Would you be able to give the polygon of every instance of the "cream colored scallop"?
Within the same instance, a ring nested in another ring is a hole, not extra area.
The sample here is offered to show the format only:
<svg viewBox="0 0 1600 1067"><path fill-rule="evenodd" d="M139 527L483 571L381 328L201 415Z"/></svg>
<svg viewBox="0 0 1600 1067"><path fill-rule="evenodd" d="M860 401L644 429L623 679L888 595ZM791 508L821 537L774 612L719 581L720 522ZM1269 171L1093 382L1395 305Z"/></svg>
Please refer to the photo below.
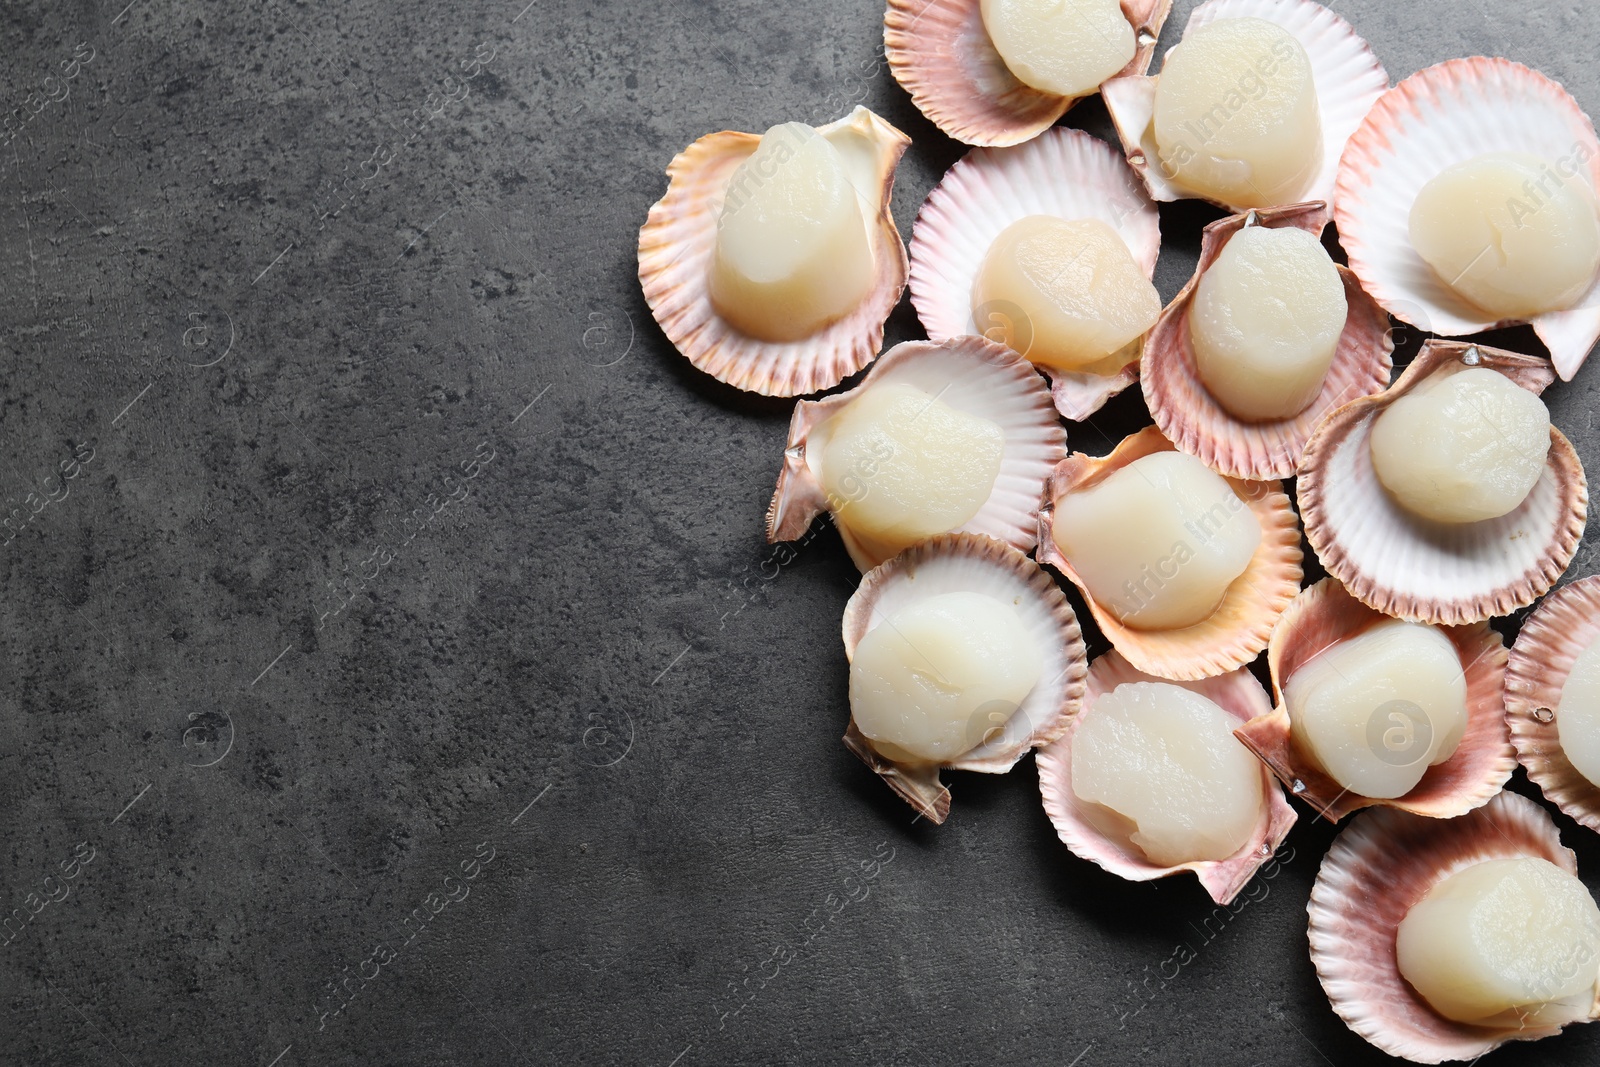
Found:
<svg viewBox="0 0 1600 1067"><path fill-rule="evenodd" d="M1463 666L1452 642L1434 626L1393 620L1384 622L1328 648L1295 671L1285 682L1285 699L1294 742L1305 755L1346 790L1367 798L1401 797L1415 787L1429 768L1453 756L1467 727L1466 688Z"/></svg>
<svg viewBox="0 0 1600 1067"><path fill-rule="evenodd" d="M1130 627L1147 630L1177 629L1203 621L1215 611L1232 583L1246 570L1261 538L1260 523L1227 481L1193 457L1179 452L1158 452L1136 460L1092 486L1071 492L1056 503L1053 531L1055 543L1085 583L1095 601Z"/></svg>
<svg viewBox="0 0 1600 1067"><path fill-rule="evenodd" d="M993 242L975 277L972 294L975 317L986 323L1002 323L985 335L1020 352L1033 362L1054 368L1111 374L1139 356L1138 341L1154 324L1161 312L1160 295L1135 261L1125 242L1106 222L1096 219L1067 220L1038 214L1011 223Z"/></svg>
<svg viewBox="0 0 1600 1067"><path fill-rule="evenodd" d="M1298 413L1317 398L1346 324L1348 309L1343 282L1329 254L1315 236L1301 228L1249 226L1236 233L1201 277L1188 318L1199 378L1219 404L1238 418L1249 420L1285 419Z"/></svg>
<svg viewBox="0 0 1600 1067"><path fill-rule="evenodd" d="M874 259L866 222L872 212L852 183L842 154L813 128L801 123L785 123L767 130L755 152L732 173L719 217L709 285L710 297L719 314L736 329L761 340L783 342L810 336L853 310L867 294L874 280Z"/></svg>
<svg viewBox="0 0 1600 1067"><path fill-rule="evenodd" d="M890 381L870 387L830 420L824 433L818 475L837 520L885 559L926 538L957 529L976 515L993 491L1004 448L1004 431L992 421L967 413L912 385Z"/></svg>
<svg viewBox="0 0 1600 1067"><path fill-rule="evenodd" d="M1397 931L1396 951L1400 972L1435 1011L1454 1021L1477 1024L1558 1025L1587 1018L1594 1001L1600 967L1600 910L1580 879L1543 858L1524 857L1487 860L1465 868L1440 881L1406 914Z"/></svg>
<svg viewBox="0 0 1600 1067"><path fill-rule="evenodd" d="M1011 606L985 594L957 591L914 601L871 629L859 642L852 657L849 687L852 715L858 729L885 755L898 760L948 762L989 739L1009 720L1038 681L1043 655Z"/></svg>
<svg viewBox="0 0 1600 1067"><path fill-rule="evenodd" d="M1101 83L1121 71L1133 58L1137 47L1133 29L1116 0L981 0L980 11L986 32L1008 68L1020 81L1044 92L1075 98L1093 93Z"/></svg>
<svg viewBox="0 0 1600 1067"><path fill-rule="evenodd" d="M1392 403L1376 418L1369 443L1373 465L1381 484L1400 505L1426 519L1443 523L1462 523L1497 518L1518 508L1544 472L1550 441L1549 412L1539 397L1496 371L1477 366L1435 376Z"/></svg>
<svg viewBox="0 0 1600 1067"><path fill-rule="evenodd" d="M1571 307L1593 284L1600 266L1600 219L1595 194L1584 179L1534 155L1507 152L1482 155L1451 166L1423 186L1408 216L1410 240L1418 253L1451 289L1495 318L1526 318Z"/></svg>
<svg viewBox="0 0 1600 1067"><path fill-rule="evenodd" d="M1157 81L1153 119L1159 166L1165 176L1193 192L1237 207L1264 207L1298 202L1322 164L1321 118L1310 60L1299 41L1279 25L1257 18L1219 19L1191 32L1168 54Z"/></svg>
<svg viewBox="0 0 1600 1067"><path fill-rule="evenodd" d="M1600 639L1588 645L1575 660L1562 690L1560 702L1555 721L1562 750L1575 769L1592 783L1600 787Z"/></svg>
<svg viewBox="0 0 1600 1067"><path fill-rule="evenodd" d="M1151 863L1163 866L1227 859L1246 845L1260 820L1265 801L1260 763L1232 734L1237 721L1214 702L1181 686L1163 683L1127 683L1096 699L1075 730L1071 751L1072 789L1081 802L1099 807L1085 813L1102 831L1139 849Z"/></svg>

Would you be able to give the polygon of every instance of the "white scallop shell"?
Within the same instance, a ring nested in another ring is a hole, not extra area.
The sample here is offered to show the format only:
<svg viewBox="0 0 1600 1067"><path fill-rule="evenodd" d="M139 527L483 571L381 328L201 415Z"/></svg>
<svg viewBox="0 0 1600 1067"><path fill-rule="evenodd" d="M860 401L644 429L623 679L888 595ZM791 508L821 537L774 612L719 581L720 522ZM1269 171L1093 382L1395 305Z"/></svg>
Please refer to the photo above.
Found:
<svg viewBox="0 0 1600 1067"><path fill-rule="evenodd" d="M1504 691L1505 712L1519 761L1546 798L1571 818L1600 833L1600 788L1574 766L1562 748L1557 719L1566 683L1579 656L1600 637L1600 576L1590 575L1549 594L1523 624L1509 658Z"/></svg>
<svg viewBox="0 0 1600 1067"><path fill-rule="evenodd" d="M1286 29L1301 43L1309 57L1321 115L1323 139L1323 168L1298 200L1334 202L1337 171L1345 145L1375 103L1389 87L1388 75L1369 46L1343 18L1312 0L1210 0L1193 10L1184 33L1219 19L1253 17L1272 22ZM1132 76L1115 79L1102 85L1102 93L1127 155L1157 202L1196 197L1171 181L1150 161L1158 158L1152 128L1157 74L1149 77ZM1245 207L1223 203L1219 205L1237 213Z"/></svg>
<svg viewBox="0 0 1600 1067"><path fill-rule="evenodd" d="M859 190L874 190L873 215L867 218L875 265L873 286L851 312L807 337L787 342L769 342L747 336L721 318L711 300L709 278L719 218L732 176L760 145L761 135L724 131L704 136L679 153L668 166L669 189L651 209L638 237L638 274L647 303L664 334L695 367L730 386L771 396L796 396L831 388L872 361L882 342L884 325L903 292L909 263L890 209L896 167L910 139L866 108L857 107L847 116L816 130L838 149Z"/></svg>
<svg viewBox="0 0 1600 1067"><path fill-rule="evenodd" d="M792 419L785 460L767 518L768 541L798 539L818 514L830 509L820 481L820 455L829 430L828 421L863 391L888 380L911 385L957 409L984 418L1000 426L1005 436L1000 471L990 496L974 517L954 532L982 534L1028 552L1038 540L1037 518L1047 477L1065 453L1065 434L1044 384L1028 362L1007 348L973 335L937 343L918 341L901 343L882 356L856 387L821 400L798 402ZM852 558L864 572L884 562L859 543L842 524L839 531Z"/></svg>
<svg viewBox="0 0 1600 1067"><path fill-rule="evenodd" d="M1050 127L1083 97L1071 98L1040 91L1019 81L998 54L983 22L980 0L889 0L885 15L884 48L892 73L925 116L951 138L975 145L1000 146L1025 142ZM1136 53L1120 75L1142 74L1147 70L1172 0L1119 0L1124 15L1136 32Z"/></svg>
<svg viewBox="0 0 1600 1067"><path fill-rule="evenodd" d="M1354 401L1330 413L1316 430L1303 455L1297 487L1306 536L1325 568L1364 603L1390 616L1443 625L1459 625L1510 613L1542 596L1566 569L1583 535L1588 495L1584 473L1572 444L1553 426L1545 472L1519 507L1501 518L1449 526L1417 520L1391 499L1376 476L1371 459L1370 438L1374 420L1390 404L1430 376L1458 363L1493 369L1539 394L1555 377L1547 360L1497 349L1430 339L1394 385L1383 393Z"/></svg>
<svg viewBox="0 0 1600 1067"><path fill-rule="evenodd" d="M1392 808L1374 809L1358 817L1340 833L1324 858L1308 904L1310 957L1334 1011L1355 1033L1386 1053L1421 1063L1476 1060L1510 1040L1536 1040L1558 1033L1559 1027L1527 1025L1523 1028L1476 1026L1451 1021L1436 1013L1399 972L1395 946L1398 926L1408 911L1443 879L1471 865L1491 859L1531 857L1548 860L1574 876L1578 869L1573 853L1561 845L1556 827L1542 807L1515 793L1501 792L1483 806L1455 819L1433 819Z"/></svg>
<svg viewBox="0 0 1600 1067"><path fill-rule="evenodd" d="M1081 704L1089 667L1077 619L1061 590L1037 564L1009 545L974 534L947 534L922 543L868 572L848 603L841 628L849 659L863 637L901 609L930 597L957 592L977 592L1009 604L1042 653L1039 680L1004 724L979 722L975 747L942 767L987 773L1007 773L1028 751L1061 737ZM852 721L844 743L889 783L901 796L937 824L945 820L950 794L939 781L939 764L899 764L874 750Z"/></svg>
<svg viewBox="0 0 1600 1067"><path fill-rule="evenodd" d="M911 243L911 300L931 340L940 340L968 334L983 335L995 322L977 323L972 310L972 289L977 273L994 240L1010 225L1027 216L1046 215L1067 219L1100 219L1116 230L1147 277L1153 277L1160 246L1159 217L1155 207L1125 160L1108 144L1080 130L1056 127L1016 147L975 149L954 165L929 195L918 216ZM1110 376L1060 372L1040 367L1051 380L1058 410L1068 419L1082 419L1137 379L1137 362Z"/></svg>
<svg viewBox="0 0 1600 1067"><path fill-rule="evenodd" d="M1476 57L1449 61L1416 73L1385 94L1350 141L1340 168L1336 222L1349 262L1367 290L1393 315L1425 330L1448 336L1472 334L1524 320L1494 321L1454 293L1418 255L1409 241L1409 214L1422 187L1446 168L1485 153L1504 151L1528 152L1557 164L1566 161L1595 189L1600 189L1600 141L1588 116L1558 83L1520 64L1497 58ZM1530 321L1551 352L1556 372L1569 381L1600 336L1600 281L1570 310L1541 315Z"/></svg>
<svg viewBox="0 0 1600 1067"><path fill-rule="evenodd" d="M1089 670L1087 689L1081 707L1058 738L1041 748L1037 757L1042 803L1059 837L1073 853L1124 879L1143 882L1192 870L1217 904L1228 905L1272 856L1298 818L1269 769L1262 765L1262 810L1250 836L1233 855L1217 861L1196 861L1174 866L1157 866L1133 846L1107 837L1084 813L1084 806L1072 789L1072 744L1077 728L1098 698L1127 683L1154 682L1176 685L1213 701L1240 724L1270 712L1271 703L1264 689L1246 667L1206 679L1176 682L1139 672L1115 649L1096 658Z"/></svg>

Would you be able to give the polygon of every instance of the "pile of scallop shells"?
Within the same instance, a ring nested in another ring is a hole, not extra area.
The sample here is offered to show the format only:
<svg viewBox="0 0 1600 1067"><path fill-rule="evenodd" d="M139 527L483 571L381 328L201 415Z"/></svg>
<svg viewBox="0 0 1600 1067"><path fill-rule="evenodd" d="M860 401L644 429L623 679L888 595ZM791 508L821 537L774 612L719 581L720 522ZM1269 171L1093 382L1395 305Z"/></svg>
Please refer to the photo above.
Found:
<svg viewBox="0 0 1600 1067"><path fill-rule="evenodd" d="M681 152L639 236L639 280L662 332L698 369L740 390L798 398L765 527L769 542L796 541L827 514L863 576L842 618L852 707L843 742L924 818L942 824L951 808L943 770L1005 773L1035 750L1043 805L1066 848L1123 878L1142 881L1192 871L1217 902L1229 903L1270 859L1302 811L1346 825L1325 857L1308 907L1310 956L1335 1013L1375 1047L1420 1063L1463 1060L1600 1017L1600 917L1547 810L1504 788L1518 763L1554 806L1600 832L1600 576L1550 591L1571 564L1587 519L1585 472L1538 395L1575 374L1600 336L1600 145L1591 121L1557 82L1506 59L1474 57L1434 65L1395 84L1351 24L1313 0L1206 0L1150 75L1169 0L889 0L883 40L894 77L940 131L973 146L924 201L907 252L888 208L895 172L910 139L864 107L826 126L708 134ZM1161 244L1157 202L1204 199L1230 213L1205 228L1195 277L1164 309L1151 284ZM1101 457L1069 451L1070 426L1137 384L1153 421ZM1121 144L1055 125L1075 101L1101 93ZM1528 323L1549 354L1523 354L1450 339ZM927 337L880 352L886 320L907 287ZM1433 336L1395 377L1391 316ZM1489 623L1544 598L1509 651ZM1112 649L1089 663L1071 589ZM1304 588L1302 536L1330 576Z"/></svg>

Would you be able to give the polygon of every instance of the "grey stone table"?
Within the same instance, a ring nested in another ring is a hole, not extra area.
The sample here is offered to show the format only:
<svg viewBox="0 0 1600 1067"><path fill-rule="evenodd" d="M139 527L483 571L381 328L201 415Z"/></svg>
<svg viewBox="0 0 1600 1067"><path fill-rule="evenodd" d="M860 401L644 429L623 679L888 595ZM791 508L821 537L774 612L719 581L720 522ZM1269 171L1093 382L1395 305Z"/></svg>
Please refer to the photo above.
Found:
<svg viewBox="0 0 1600 1067"><path fill-rule="evenodd" d="M0 890L11 918L0 952L0 1064L15 1065L610 1064L1354 1064L1384 1062L1329 1011L1306 958L1304 903L1331 830L1303 819L1265 892L1219 921L1193 879L1126 885L1068 854L1042 814L1031 760L1006 777L958 776L948 825L912 824L911 813L841 746L846 676L837 623L855 575L831 530L816 535L787 567L770 563L760 533L791 405L742 397L690 369L654 327L634 279L635 234L675 152L704 132L831 119L862 101L914 136L893 202L902 231L959 149L917 114L881 62L878 0L629 4L572 0L200 3L7 0L0 17L0 339L0 491L18 534L0 550ZM1449 56L1495 52L1541 68L1600 109L1600 16L1582 2L1340 2L1397 78ZM1208 208L1165 208L1160 288L1169 298L1190 272ZM1553 413L1594 470L1593 367L1550 394ZM1600 1032L1497 1053L1505 1065L1600 1063ZM1135 394L1072 435L1074 446L1100 452L1144 417ZM1600 845L1561 818L1592 887L1600 889ZM904 304L890 321L890 342L919 335ZM1105 136L1105 112L1092 103L1069 118ZM1573 573L1594 568L1592 537Z"/></svg>

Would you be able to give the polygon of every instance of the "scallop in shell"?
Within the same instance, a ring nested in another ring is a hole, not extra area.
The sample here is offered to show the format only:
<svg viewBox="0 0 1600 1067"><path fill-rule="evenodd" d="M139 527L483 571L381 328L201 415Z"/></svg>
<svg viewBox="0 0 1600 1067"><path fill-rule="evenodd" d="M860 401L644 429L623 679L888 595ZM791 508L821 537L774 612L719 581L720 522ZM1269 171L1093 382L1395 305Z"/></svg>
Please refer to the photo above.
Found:
<svg viewBox="0 0 1600 1067"><path fill-rule="evenodd" d="M1321 120L1322 164L1296 200L1333 202L1339 160L1345 144L1389 85L1389 77L1369 46L1344 19L1313 0L1209 0L1194 9L1185 28L1185 35L1222 19L1253 18L1274 23L1290 33L1306 51ZM1128 158L1156 201L1171 201L1198 196L1180 185L1162 162L1153 131L1158 74L1154 76L1130 76L1109 80L1101 90ZM1211 200L1232 212L1247 206Z"/></svg>
<svg viewBox="0 0 1600 1067"><path fill-rule="evenodd" d="M1044 383L1026 360L1011 350L979 337L965 336L941 342L905 342L888 351L857 386L819 401L800 401L793 415L783 466L767 517L767 539L772 542L799 539L816 516L827 510L837 516L850 497L829 499L823 460L833 418L870 391L886 385L909 386L954 409L999 427L1005 439L992 489L973 517L949 532L985 534L1025 552L1036 544L1038 510L1045 480L1065 452L1065 435ZM891 556L854 533L848 522L837 522L848 553L864 572ZM870 471L843 472L865 485Z"/></svg>
<svg viewBox="0 0 1600 1067"><path fill-rule="evenodd" d="M1083 701L1087 661L1078 621L1061 590L1041 568L1013 547L982 535L959 533L935 537L868 571L847 605L842 625L846 656L853 660L862 638L899 612L926 599L952 593L978 593L1011 607L1042 657L1037 682L1022 700L1002 714L984 706L974 715L967 734L972 747L944 763L914 761L885 755L858 728L853 716L843 742L913 807L936 824L947 818L951 796L939 778L942 768L1000 774L1009 771L1027 751L1059 738Z"/></svg>
<svg viewBox="0 0 1600 1067"><path fill-rule="evenodd" d="M1394 809L1376 809L1362 815L1339 834L1324 859L1308 904L1310 957L1332 1007L1350 1029L1384 1052L1420 1063L1475 1060L1508 1041L1541 1039L1557 1033L1560 1027L1525 1021L1520 1026L1481 1026L1451 1021L1434 1010L1400 972L1396 946L1400 924L1413 907L1445 878L1486 860L1533 858L1544 860L1575 876L1578 868L1573 853L1561 845L1555 824L1537 803L1504 791L1470 813L1447 820L1430 819Z"/></svg>
<svg viewBox="0 0 1600 1067"><path fill-rule="evenodd" d="M1375 299L1395 316L1428 331L1450 336L1467 335L1528 320L1498 320L1463 299L1418 255L1409 238L1410 215L1422 188L1448 167L1488 153L1517 152L1540 157L1600 189L1600 143L1589 117L1557 82L1507 59L1475 57L1448 61L1412 75L1383 96L1348 143L1339 171L1336 223L1352 269ZM1549 349L1560 378L1570 380L1600 335L1600 283L1600 278L1570 309L1537 315L1530 322Z"/></svg>
<svg viewBox="0 0 1600 1067"><path fill-rule="evenodd" d="M1233 236L1249 226L1296 227L1319 236L1327 220L1326 206L1318 202L1231 216L1206 226L1197 273L1165 311L1147 338L1140 368L1144 396L1157 427L1176 445L1226 476L1249 479L1292 478L1314 429L1328 412L1351 400L1382 391L1389 384L1393 348L1387 315L1364 291L1349 269L1338 267L1348 307L1347 321L1320 391L1307 407L1289 418L1246 422L1227 411L1207 389L1198 374L1189 314L1201 278Z"/></svg>
<svg viewBox="0 0 1600 1067"><path fill-rule="evenodd" d="M668 167L669 188L652 208L639 236L639 276L646 299L665 335L697 368L736 388L773 396L796 396L828 389L868 364L881 346L884 324L903 291L909 264L889 207L895 169L909 142L906 136L867 109L857 106L849 116L816 130L839 152L863 208L875 272L866 295L851 311L806 337L789 341L762 340L743 333L719 314L712 301L710 279L720 217L735 170L758 150L762 135L727 131L703 136L678 155Z"/></svg>
<svg viewBox="0 0 1600 1067"><path fill-rule="evenodd" d="M973 307L974 282L995 238L1019 219L1042 215L1066 219L1098 219L1120 235L1146 278L1153 277L1160 246L1159 220L1155 207L1121 156L1106 143L1077 129L1055 128L1024 144L1006 148L980 148L969 153L952 167L925 201L912 234L910 280L911 299L930 338L936 341L974 333L1000 341L993 328L1006 327L1027 355L1033 332L1019 309L984 305L980 323ZM1052 369L1036 364L1050 381L1057 409L1068 419L1083 420L1138 378L1136 359L1111 376Z"/></svg>
<svg viewBox="0 0 1600 1067"><path fill-rule="evenodd" d="M1022 143L1050 127L1080 99L1042 91L1020 81L1004 62L985 27L979 0L889 0L885 16L884 48L892 73L926 117L951 138L974 145L1001 146ZM1161 28L1171 8L1171 0L1121 0L1121 8L1136 36L1134 57L1119 74L1142 74L1149 66Z"/></svg>
<svg viewBox="0 0 1600 1067"><path fill-rule="evenodd" d="M1510 654L1505 684L1505 709L1518 759L1547 798L1576 821L1600 832L1600 787L1576 768L1563 748L1561 737L1563 692L1581 655L1600 637L1600 575L1581 579L1548 595L1524 623Z"/></svg>
<svg viewBox="0 0 1600 1067"><path fill-rule="evenodd" d="M1545 593L1566 569L1581 539L1586 519L1587 483L1576 452L1562 433L1552 426L1545 470L1520 506L1500 518L1443 526L1413 516L1393 500L1376 476L1369 447L1374 421L1387 407L1431 377L1463 366L1491 368L1537 395L1555 378L1547 360L1497 349L1449 341L1429 340L1393 386L1381 394L1356 400L1327 415L1308 443L1299 472L1298 498L1308 540L1325 567L1358 599L1383 613L1407 620L1456 625L1509 614Z"/></svg>
<svg viewBox="0 0 1600 1067"><path fill-rule="evenodd" d="M1229 586L1218 608L1204 621L1179 629L1143 630L1130 627L1090 595L1087 584L1060 549L1053 535L1055 512L1062 498L1075 490L1092 486L1144 456L1177 449L1154 427L1148 427L1124 440L1105 458L1070 453L1051 473L1039 519L1037 556L1041 562L1061 572L1078 587L1099 626L1112 645L1137 669L1167 680L1195 680L1228 673L1250 662L1266 647L1276 621L1297 595L1302 577L1300 531L1296 516L1280 482L1227 479L1240 505L1249 508L1260 526L1261 538L1244 572Z"/></svg>
<svg viewBox="0 0 1600 1067"><path fill-rule="evenodd" d="M1225 860L1192 862L1174 866L1156 866L1139 850L1102 832L1084 813L1084 804L1073 791L1071 754L1075 730L1097 698L1127 683L1167 681L1138 671L1120 654L1113 650L1097 658L1089 667L1087 688L1082 707L1061 736L1040 749L1036 758L1044 807L1062 841L1075 854L1120 877L1136 881L1157 879L1192 870L1214 900L1224 905L1232 901L1283 841L1297 817L1266 768L1262 766L1263 800L1259 821L1246 843ZM1173 683L1209 699L1241 723L1266 713L1271 705L1263 688L1245 667L1201 680Z"/></svg>
<svg viewBox="0 0 1600 1067"><path fill-rule="evenodd" d="M1389 806L1432 818L1450 818L1479 807L1500 790L1516 766L1504 721L1502 691L1507 655L1500 635L1483 622L1443 628L1460 661L1466 688L1467 728L1451 757L1428 769L1416 786L1398 799L1372 799L1344 788L1302 753L1292 738L1285 691L1291 677L1319 654L1389 619L1355 599L1333 578L1325 578L1300 594L1275 627L1267 652L1277 708L1243 725L1236 733L1295 794L1334 823L1351 812L1372 805ZM1413 763L1425 755L1419 750ZM1397 758L1410 756L1401 750Z"/></svg>

